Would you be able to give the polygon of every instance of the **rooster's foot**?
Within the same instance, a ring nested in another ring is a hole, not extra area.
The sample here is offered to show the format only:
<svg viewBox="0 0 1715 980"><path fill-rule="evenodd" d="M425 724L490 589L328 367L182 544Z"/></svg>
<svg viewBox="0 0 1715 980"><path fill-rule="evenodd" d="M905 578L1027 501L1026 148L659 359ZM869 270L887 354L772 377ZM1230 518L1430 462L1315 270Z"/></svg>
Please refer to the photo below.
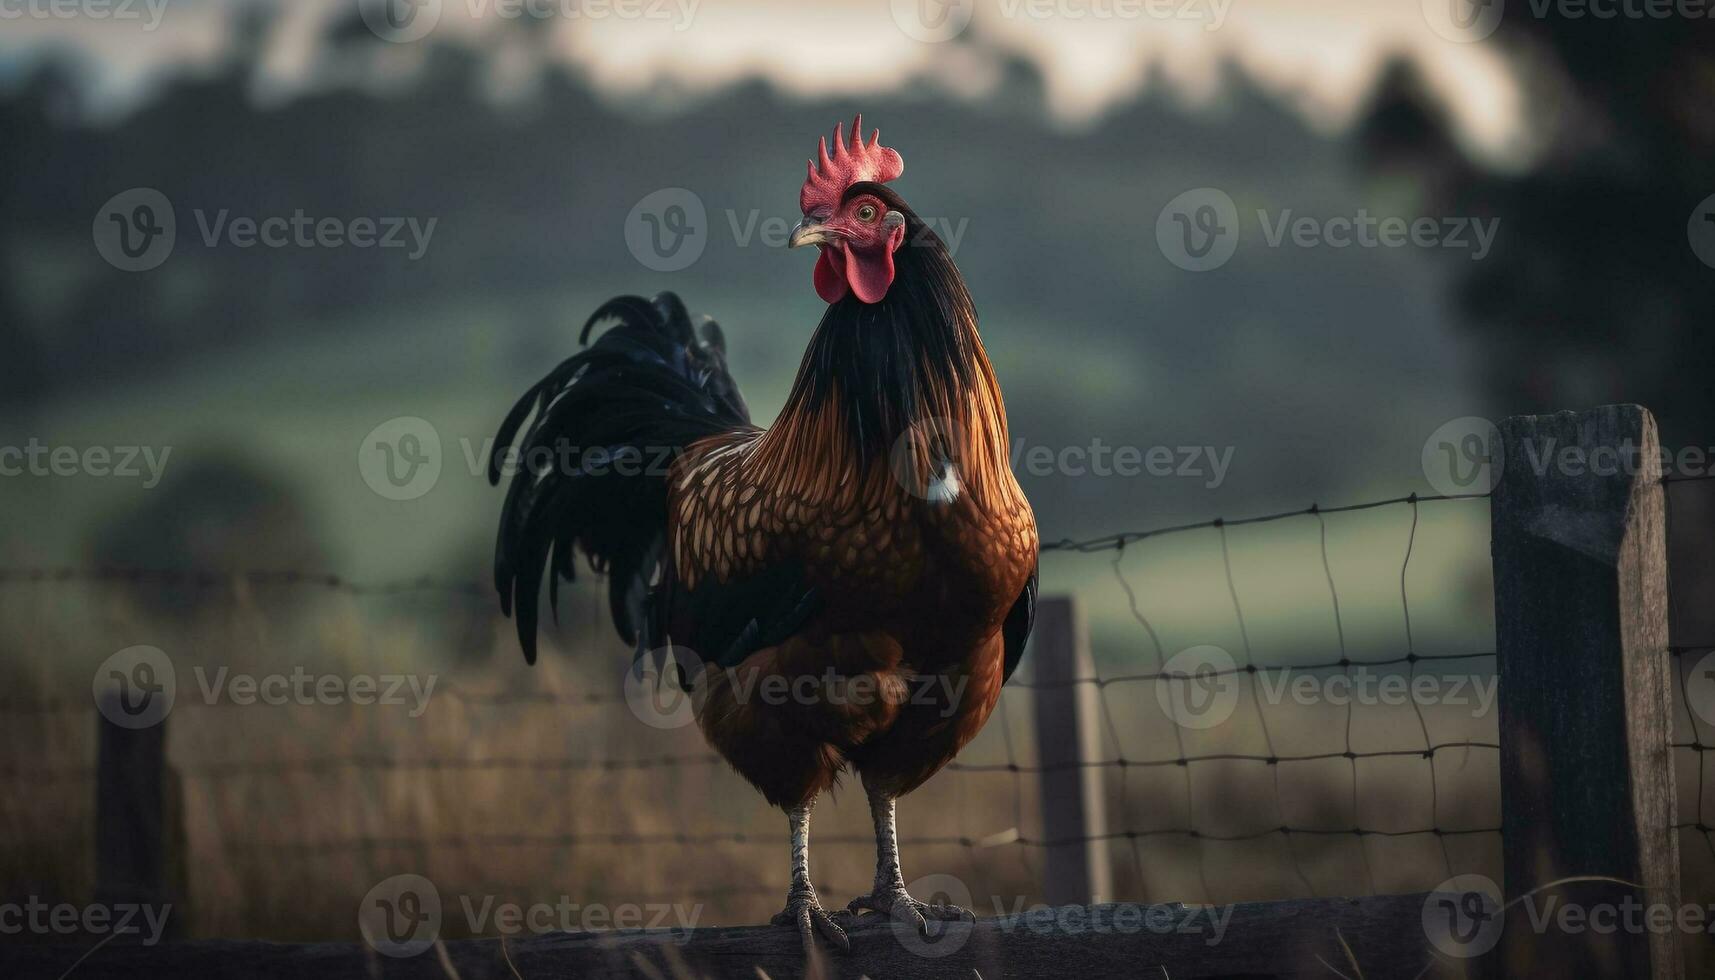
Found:
<svg viewBox="0 0 1715 980"><path fill-rule="evenodd" d="M819 904L814 889L799 890L795 889L789 893L785 909L770 920L774 926L795 926L800 936L806 955L814 956L816 948L815 936L818 932L833 946L845 952L850 952L850 942L845 932Z"/></svg>
<svg viewBox="0 0 1715 980"><path fill-rule="evenodd" d="M928 921L976 921L973 912L958 906L925 903L914 899L902 886L877 890L868 895L853 899L846 910L853 915L866 910L886 914L896 921L914 927L920 935L928 935Z"/></svg>

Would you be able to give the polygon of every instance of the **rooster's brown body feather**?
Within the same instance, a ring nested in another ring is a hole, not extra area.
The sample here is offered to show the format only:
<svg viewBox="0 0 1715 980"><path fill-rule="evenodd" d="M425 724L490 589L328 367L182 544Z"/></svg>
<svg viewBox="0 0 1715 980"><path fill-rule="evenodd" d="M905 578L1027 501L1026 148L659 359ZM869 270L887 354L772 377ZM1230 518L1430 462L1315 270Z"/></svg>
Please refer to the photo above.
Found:
<svg viewBox="0 0 1715 980"><path fill-rule="evenodd" d="M678 587L693 593L749 578L782 563L800 567L804 587L821 598L801 628L712 674L700 721L711 743L775 804L790 806L815 797L851 761L871 780L902 796L940 769L982 728L998 697L1005 668L1003 624L1034 572L1038 545L1033 515L1006 464L1004 410L979 343L974 347L978 382L945 417L896 438L897 451L876 459L849 453L837 413L784 415L774 428L713 437L694 445L670 476L668 538ZM959 489L950 500L930 499L917 472L934 463L913 458L942 437L960 441L949 448ZM696 623L668 621L669 636L696 635ZM761 680L775 676L771 695Z"/></svg>

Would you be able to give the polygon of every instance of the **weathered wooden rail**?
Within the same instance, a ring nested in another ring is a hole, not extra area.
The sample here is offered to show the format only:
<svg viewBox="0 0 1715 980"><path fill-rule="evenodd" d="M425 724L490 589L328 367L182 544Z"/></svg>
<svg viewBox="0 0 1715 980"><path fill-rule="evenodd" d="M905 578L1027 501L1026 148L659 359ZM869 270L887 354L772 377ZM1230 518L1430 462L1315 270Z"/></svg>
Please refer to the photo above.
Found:
<svg viewBox="0 0 1715 980"><path fill-rule="evenodd" d="M1458 962L1435 957L1420 922L1426 894L1239 904L1227 907L1108 905L1068 906L960 925L934 939L901 938L890 923L872 915L851 923L852 953L824 956L824 977L923 978L1085 977L1172 978L1427 977L1460 975ZM382 980L505 980L546 978L676 980L768 977L779 980L810 975L795 932L773 927L700 928L688 934L659 931L559 933L507 939L455 940L411 958L387 958L358 943L296 944L217 941L102 947L80 963L92 944L49 947L0 947L0 976L57 978L73 967L76 980L150 980L154 978Z"/></svg>

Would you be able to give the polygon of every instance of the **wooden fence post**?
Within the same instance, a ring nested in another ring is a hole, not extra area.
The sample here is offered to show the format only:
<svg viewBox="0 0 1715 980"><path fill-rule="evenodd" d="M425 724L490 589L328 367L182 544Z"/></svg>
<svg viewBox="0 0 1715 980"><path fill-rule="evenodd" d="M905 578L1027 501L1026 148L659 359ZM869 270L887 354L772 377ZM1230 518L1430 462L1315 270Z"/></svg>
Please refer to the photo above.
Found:
<svg viewBox="0 0 1715 980"><path fill-rule="evenodd" d="M138 728L123 727L110 720L120 709L114 706L98 713L98 762L96 776L96 904L109 906L127 904L160 907L169 904L169 841L176 816L167 806L167 792L170 781L166 761L166 720ZM177 932L176 908L167 917L171 932ZM117 705L118 694L111 694L110 705Z"/></svg>
<svg viewBox="0 0 1715 980"><path fill-rule="evenodd" d="M1657 932L1623 916L1628 905L1679 908L1678 844L1674 831L1675 783L1669 746L1671 694L1663 491L1656 424L1644 408L1624 404L1586 412L1509 418L1499 426L1504 459L1492 500L1492 554L1495 584L1505 893L1508 903L1497 966L1511 975L1679 978L1683 973L1677 924ZM1619 928L1604 935L1589 922L1569 927L1559 914L1568 907L1619 909ZM1643 884L1642 889L1597 882L1551 885L1574 876L1605 876Z"/></svg>
<svg viewBox="0 0 1715 980"><path fill-rule="evenodd" d="M1090 764L1102 759L1099 719L1101 691L1093 684L1073 681L1095 678L1086 625L1070 597L1043 597L1037 604L1032 640L1035 687L1034 709L1038 760L1043 767L1039 781L1045 840L1044 898L1050 905L1085 904L1113 899L1101 768Z"/></svg>

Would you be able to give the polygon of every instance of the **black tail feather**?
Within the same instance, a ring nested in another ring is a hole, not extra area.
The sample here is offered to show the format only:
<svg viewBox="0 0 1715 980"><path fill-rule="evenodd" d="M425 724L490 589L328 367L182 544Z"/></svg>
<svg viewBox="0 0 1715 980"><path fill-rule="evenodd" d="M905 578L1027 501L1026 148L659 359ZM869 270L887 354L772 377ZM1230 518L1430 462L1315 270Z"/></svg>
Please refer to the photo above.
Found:
<svg viewBox="0 0 1715 980"><path fill-rule="evenodd" d="M575 580L575 556L582 551L593 571L608 573L610 608L616 629L625 641L645 650L652 643L646 596L664 550L667 464L695 440L748 425L749 413L727 368L723 335L711 320L698 335L678 297L664 292L651 301L628 295L608 301L590 317L579 338L586 348L562 363L524 394L502 422L489 462L489 481L497 485L510 463L516 467L501 513L495 556L495 583L504 613L514 615L525 660L534 663L542 575L548 574L550 609L557 607L559 579ZM606 320L616 321L590 345L593 327Z"/></svg>

